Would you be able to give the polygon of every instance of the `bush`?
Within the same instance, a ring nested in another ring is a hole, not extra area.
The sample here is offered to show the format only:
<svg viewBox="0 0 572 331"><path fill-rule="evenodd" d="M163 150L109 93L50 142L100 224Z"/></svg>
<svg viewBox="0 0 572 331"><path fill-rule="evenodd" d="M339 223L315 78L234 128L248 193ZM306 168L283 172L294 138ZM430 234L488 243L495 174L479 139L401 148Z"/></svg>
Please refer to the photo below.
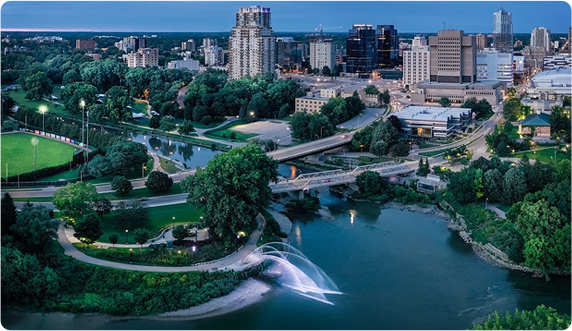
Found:
<svg viewBox="0 0 572 331"><path fill-rule="evenodd" d="M145 186L151 190L158 193L165 192L171 189L172 183L173 185L173 180L167 175L161 172L157 171L152 171L149 175L146 182L145 181Z"/></svg>
<svg viewBox="0 0 572 331"><path fill-rule="evenodd" d="M115 176L112 181L111 184L112 189L115 190L117 195L124 196L128 195L129 193L133 188L132 183L123 176Z"/></svg>
<svg viewBox="0 0 572 331"><path fill-rule="evenodd" d="M306 197L299 200L295 200L290 202L285 205L286 209L290 211L302 213L309 212L315 212L320 209L320 202L318 197Z"/></svg>

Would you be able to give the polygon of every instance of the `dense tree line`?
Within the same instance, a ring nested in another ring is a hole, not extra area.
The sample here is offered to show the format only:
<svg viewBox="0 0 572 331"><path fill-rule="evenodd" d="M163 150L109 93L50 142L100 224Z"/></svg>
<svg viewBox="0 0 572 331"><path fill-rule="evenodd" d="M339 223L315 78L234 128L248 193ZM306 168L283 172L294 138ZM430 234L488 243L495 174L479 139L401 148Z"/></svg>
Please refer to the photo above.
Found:
<svg viewBox="0 0 572 331"><path fill-rule="evenodd" d="M391 154L395 156L407 156L409 153L410 147L408 143L400 139L400 132L399 134L400 125L399 120L395 121L394 116L390 116L386 121L377 121L366 127L356 132L352 138L352 145L356 150L365 151L369 151L378 156Z"/></svg>
<svg viewBox="0 0 572 331"><path fill-rule="evenodd" d="M201 121L206 117L210 119L219 118L225 116L239 116L243 119L270 118L284 117L294 111L294 99L306 95L296 80L274 80L272 74L252 78L248 77L227 82L227 74L221 71L208 70L197 77L189 84L187 93L185 97L185 107L183 117L188 120Z"/></svg>
<svg viewBox="0 0 572 331"><path fill-rule="evenodd" d="M144 164L148 161L147 149L145 145L131 141L124 141L115 144L107 148L105 155L98 155L91 160L89 162L85 167L86 172L95 177L100 178L109 174L113 174L121 176L127 175L131 170L140 168L142 164Z"/></svg>
<svg viewBox="0 0 572 331"><path fill-rule="evenodd" d="M479 101L478 102L476 98L471 98L467 100L466 100L461 107L464 108L470 108L475 115L476 119L481 119L485 118L489 115L493 114L492 107L489 102L485 99L483 99Z"/></svg>
<svg viewBox="0 0 572 331"><path fill-rule="evenodd" d="M553 308L543 306L545 305L541 305L536 307L533 311L522 311L516 310L514 314L507 312L504 316L495 311L493 314L489 315L487 321L482 324L475 324L473 327L474 330L563 330L569 327L571 323L570 316L560 314Z"/></svg>

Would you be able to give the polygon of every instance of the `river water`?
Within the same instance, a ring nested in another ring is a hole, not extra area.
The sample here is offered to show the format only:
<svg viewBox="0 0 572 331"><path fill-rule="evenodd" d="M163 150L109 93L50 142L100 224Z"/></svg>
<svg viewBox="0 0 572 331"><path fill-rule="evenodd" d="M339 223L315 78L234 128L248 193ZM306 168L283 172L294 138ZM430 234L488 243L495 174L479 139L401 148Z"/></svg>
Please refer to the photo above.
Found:
<svg viewBox="0 0 572 331"><path fill-rule="evenodd" d="M327 191L321 191L320 201L332 211L333 220L306 215L289 215L294 221L291 243L328 274L344 294L327 296L334 305L317 302L278 287L259 302L234 312L219 316L197 320L159 320L134 318L120 319L96 315L6 313L2 315L2 325L9 329L257 329L465 329L484 321L487 315L496 310L502 312L534 308L540 304L553 307L562 313L570 314L570 277L554 277L548 282L541 278L532 278L530 274L496 267L479 258L457 234L447 228L445 220L429 215L394 209L383 209L376 204L347 201Z"/></svg>

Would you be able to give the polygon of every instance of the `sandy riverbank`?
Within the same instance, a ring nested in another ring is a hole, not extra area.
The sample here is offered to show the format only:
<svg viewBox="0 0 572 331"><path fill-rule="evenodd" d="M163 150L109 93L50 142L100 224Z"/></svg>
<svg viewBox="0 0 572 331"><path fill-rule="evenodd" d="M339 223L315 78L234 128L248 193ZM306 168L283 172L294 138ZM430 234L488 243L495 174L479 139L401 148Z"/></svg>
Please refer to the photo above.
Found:
<svg viewBox="0 0 572 331"><path fill-rule="evenodd" d="M250 278L242 283L239 287L226 296L213 299L203 304L189 308L160 314L147 318L156 319L180 319L189 320L210 317L225 314L240 309L264 299L273 288L264 282Z"/></svg>

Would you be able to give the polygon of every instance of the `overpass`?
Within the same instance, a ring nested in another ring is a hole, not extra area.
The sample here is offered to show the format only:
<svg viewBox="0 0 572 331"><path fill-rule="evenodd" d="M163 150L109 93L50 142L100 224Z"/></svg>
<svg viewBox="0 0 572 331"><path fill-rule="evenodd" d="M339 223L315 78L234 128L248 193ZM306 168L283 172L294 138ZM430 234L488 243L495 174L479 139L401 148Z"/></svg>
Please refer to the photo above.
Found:
<svg viewBox="0 0 572 331"><path fill-rule="evenodd" d="M300 175L293 179L280 178L277 183L270 183L270 187L274 193L292 192L299 191L304 191L326 186L333 186L355 182L358 175L366 171L373 171L377 172L384 177L388 177L407 174L415 171L416 164L414 162L404 163L399 163L391 161L356 167L355 169L347 171L339 170L334 170Z"/></svg>
<svg viewBox="0 0 572 331"><path fill-rule="evenodd" d="M281 162L317 153L350 143L355 132L349 132L351 133L339 134L295 146L285 148L267 153L268 156L280 162Z"/></svg>

